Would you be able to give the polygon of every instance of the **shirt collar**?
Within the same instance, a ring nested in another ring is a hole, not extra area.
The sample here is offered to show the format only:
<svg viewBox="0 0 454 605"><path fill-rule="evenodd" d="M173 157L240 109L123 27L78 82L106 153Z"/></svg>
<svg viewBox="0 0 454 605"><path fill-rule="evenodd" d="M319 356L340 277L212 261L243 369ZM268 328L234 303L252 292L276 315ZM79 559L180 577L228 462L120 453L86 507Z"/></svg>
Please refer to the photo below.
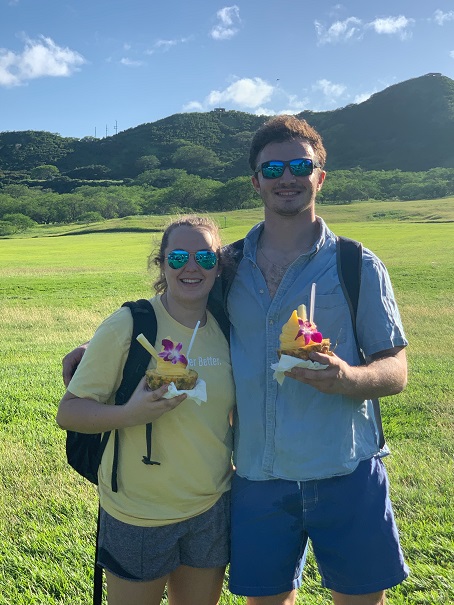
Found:
<svg viewBox="0 0 454 605"><path fill-rule="evenodd" d="M245 238L244 251L244 257L255 261L257 249L258 241L263 230L264 225L264 221L262 221L255 225L248 233ZM318 238L311 249L304 255L307 255L311 258L319 251L328 239L334 236L322 218L316 215L316 219L320 226L320 233Z"/></svg>

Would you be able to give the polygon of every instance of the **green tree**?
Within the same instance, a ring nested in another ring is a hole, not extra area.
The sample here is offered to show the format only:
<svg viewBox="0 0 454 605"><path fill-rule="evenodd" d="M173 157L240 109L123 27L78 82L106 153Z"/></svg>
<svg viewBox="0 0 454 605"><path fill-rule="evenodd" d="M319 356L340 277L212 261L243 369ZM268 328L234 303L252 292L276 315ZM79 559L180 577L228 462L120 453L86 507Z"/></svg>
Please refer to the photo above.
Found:
<svg viewBox="0 0 454 605"><path fill-rule="evenodd" d="M17 232L17 229L11 222L7 221L0 220L0 236L2 237L12 235Z"/></svg>
<svg viewBox="0 0 454 605"><path fill-rule="evenodd" d="M216 204L213 204L213 209L220 210L231 210L243 208L252 208L262 205L261 199L255 191L252 186L250 177L246 176L231 179L224 184L220 189L216 191Z"/></svg>
<svg viewBox="0 0 454 605"><path fill-rule="evenodd" d="M67 176L74 179L97 180L107 179L111 171L107 166L97 164L95 165L83 166L72 170L66 173Z"/></svg>
<svg viewBox="0 0 454 605"><path fill-rule="evenodd" d="M105 220L102 215L98 212L94 211L89 211L82 213L78 220L79 223L85 223L87 224L96 222L100 222Z"/></svg>
<svg viewBox="0 0 454 605"><path fill-rule="evenodd" d="M155 155L148 155L141 157L136 161L137 167L141 173L146 171L153 170L159 168L161 162L160 162L159 158Z"/></svg>
<svg viewBox="0 0 454 605"><path fill-rule="evenodd" d="M168 208L175 207L182 209L199 210L208 210L214 191L222 187L222 183L207 179L202 179L200 176L188 174L180 177L173 185L167 189L161 199L160 213L167 214Z"/></svg>
<svg viewBox="0 0 454 605"><path fill-rule="evenodd" d="M148 170L137 176L132 182L136 185L147 185L159 188L165 188L174 184L178 178L188 173L184 170L174 168L176 169L168 169L162 170L158 169Z"/></svg>
<svg viewBox="0 0 454 605"><path fill-rule="evenodd" d="M10 214L5 214L2 220L8 222L15 226L17 232L23 232L32 227L38 224L28 216L21 213L12 213Z"/></svg>
<svg viewBox="0 0 454 605"><path fill-rule="evenodd" d="M178 148L172 155L171 160L176 167L184 169L188 173L208 177L214 177L218 175L222 166L221 162L215 152L200 145L189 144Z"/></svg>
<svg viewBox="0 0 454 605"><path fill-rule="evenodd" d="M35 167L31 170L30 175L32 179L45 180L50 180L60 175L60 171L56 166L52 165L43 165Z"/></svg>

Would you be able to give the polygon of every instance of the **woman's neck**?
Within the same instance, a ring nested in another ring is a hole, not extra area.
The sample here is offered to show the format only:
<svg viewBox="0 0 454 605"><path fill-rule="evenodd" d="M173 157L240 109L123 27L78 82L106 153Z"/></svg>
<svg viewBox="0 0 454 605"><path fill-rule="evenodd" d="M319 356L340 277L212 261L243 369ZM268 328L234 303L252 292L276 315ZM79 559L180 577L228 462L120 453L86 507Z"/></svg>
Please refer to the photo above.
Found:
<svg viewBox="0 0 454 605"><path fill-rule="evenodd" d="M200 300L189 303L187 305L183 306L165 292L161 297L161 301L164 307L172 318L188 328L194 328L199 320L201 325L204 326L207 320L206 307L206 300L200 301Z"/></svg>

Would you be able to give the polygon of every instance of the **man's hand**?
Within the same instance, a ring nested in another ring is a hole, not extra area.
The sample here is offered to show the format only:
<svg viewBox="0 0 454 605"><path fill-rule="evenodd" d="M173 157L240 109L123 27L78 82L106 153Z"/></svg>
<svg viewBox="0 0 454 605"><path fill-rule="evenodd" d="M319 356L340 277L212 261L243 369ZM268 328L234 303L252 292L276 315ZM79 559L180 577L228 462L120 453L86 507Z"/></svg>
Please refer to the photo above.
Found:
<svg viewBox="0 0 454 605"><path fill-rule="evenodd" d="M343 391L349 390L351 387L349 376L353 368L340 358L335 355L332 356L320 353L311 353L310 357L312 361L316 361L324 365L328 365L327 369L319 370L315 370L299 367L295 367L291 370L285 373L285 375L298 381L311 386L321 392L331 394L347 394Z"/></svg>
<svg viewBox="0 0 454 605"><path fill-rule="evenodd" d="M85 352L88 345L88 342L81 345L74 349L65 356L62 361L62 374L63 380L65 387L67 387L79 364Z"/></svg>
<svg viewBox="0 0 454 605"><path fill-rule="evenodd" d="M331 356L314 352L309 355L312 360L328 366L325 370L313 370L302 368L295 368L284 374L289 377L311 386L321 392L331 394L341 394L358 400L372 399L397 394L405 388L407 381L407 366L405 348L400 346L395 348L380 352L372 356L365 365L351 366L335 354Z"/></svg>

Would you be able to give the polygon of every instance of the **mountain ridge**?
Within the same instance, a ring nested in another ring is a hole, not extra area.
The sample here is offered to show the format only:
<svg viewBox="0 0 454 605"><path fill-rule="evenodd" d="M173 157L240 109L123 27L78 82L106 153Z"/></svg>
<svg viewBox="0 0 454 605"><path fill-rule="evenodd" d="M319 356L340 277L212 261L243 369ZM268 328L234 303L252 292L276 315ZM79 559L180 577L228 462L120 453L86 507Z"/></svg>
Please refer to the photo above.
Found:
<svg viewBox="0 0 454 605"><path fill-rule="evenodd" d="M296 115L305 119L321 133L328 152L327 170L351 169L358 166L366 170L385 170L420 171L435 167L454 167L454 80L438 73L429 73L388 87L363 102L324 112L304 111ZM92 165L106 166L113 178L134 178L140 171L140 158L154 156L159 159L161 169L175 168L174 152L181 147L199 146L213 152L219 161L219 174L213 175L222 180L251 173L247 161L250 139L257 128L270 117L231 110L214 110L209 112L176 114L122 131L115 135L101 139L86 137L82 139L67 137L45 131L18 131L0 132L0 171L28 172L39 165L55 164L62 174L72 170Z"/></svg>

